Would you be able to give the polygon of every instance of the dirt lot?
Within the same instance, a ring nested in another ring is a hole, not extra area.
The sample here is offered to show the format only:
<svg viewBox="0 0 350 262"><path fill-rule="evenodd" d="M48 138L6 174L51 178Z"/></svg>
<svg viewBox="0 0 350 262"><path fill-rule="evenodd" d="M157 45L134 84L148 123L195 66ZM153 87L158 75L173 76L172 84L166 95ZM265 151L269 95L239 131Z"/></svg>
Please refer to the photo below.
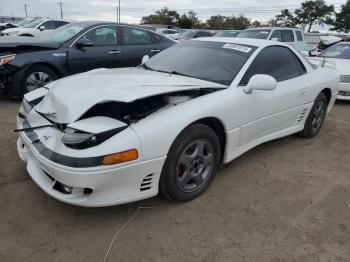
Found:
<svg viewBox="0 0 350 262"><path fill-rule="evenodd" d="M113 237L117 234L105 261L250 261L325 261L350 261L350 103L338 103L328 118L322 131L315 139L307 140L292 136L262 145L244 155L219 172L218 176L207 192L197 200L183 204L176 204L157 198L122 206L103 208L83 208L71 206L58 202L41 191L27 175L24 163L19 160L15 149L16 135L12 132L19 103L5 99L0 99L0 165L0 261L103 261ZM153 208L135 211L141 206Z"/></svg>

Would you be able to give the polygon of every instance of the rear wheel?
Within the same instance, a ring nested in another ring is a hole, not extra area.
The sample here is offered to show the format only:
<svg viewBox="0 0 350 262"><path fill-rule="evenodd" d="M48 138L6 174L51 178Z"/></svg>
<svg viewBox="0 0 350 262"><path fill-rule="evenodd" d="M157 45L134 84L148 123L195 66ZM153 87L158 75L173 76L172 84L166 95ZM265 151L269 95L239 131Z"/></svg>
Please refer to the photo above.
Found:
<svg viewBox="0 0 350 262"><path fill-rule="evenodd" d="M38 88L42 87L55 80L58 78L57 74L50 68L46 66L40 65L36 65L31 67L24 73L21 83L21 87L22 95L26 93L34 90Z"/></svg>
<svg viewBox="0 0 350 262"><path fill-rule="evenodd" d="M320 93L317 97L311 110L305 123L304 130L300 132L300 136L307 138L311 138L317 135L321 128L324 122L327 111L328 101L326 96L324 93Z"/></svg>
<svg viewBox="0 0 350 262"><path fill-rule="evenodd" d="M162 171L160 182L160 192L169 199L177 201L189 201L201 195L208 187L214 178L216 173L217 167L220 157L220 144L216 134L212 129L207 126L200 124L193 124L184 130L177 138L172 145Z"/></svg>

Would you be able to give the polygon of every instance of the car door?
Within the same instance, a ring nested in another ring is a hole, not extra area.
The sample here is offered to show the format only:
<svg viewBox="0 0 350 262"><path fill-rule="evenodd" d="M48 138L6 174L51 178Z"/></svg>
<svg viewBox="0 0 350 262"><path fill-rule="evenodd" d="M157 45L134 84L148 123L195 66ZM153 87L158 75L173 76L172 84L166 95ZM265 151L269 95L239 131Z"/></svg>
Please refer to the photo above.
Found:
<svg viewBox="0 0 350 262"><path fill-rule="evenodd" d="M295 45L294 37L294 33L293 30L282 30L282 42L289 44L294 47Z"/></svg>
<svg viewBox="0 0 350 262"><path fill-rule="evenodd" d="M42 31L48 32L57 28L56 23L58 21L54 20L49 20L45 22L38 26L38 28L41 32Z"/></svg>
<svg viewBox="0 0 350 262"><path fill-rule="evenodd" d="M264 49L260 52L251 65L242 79L239 87L242 89L247 85L251 77L257 74L266 74L274 77L277 81L277 88L271 91L255 90L251 93L242 95L241 107L240 109L246 115L246 122L241 126L239 142L240 147L246 145L266 136L292 128L300 123L306 115L309 105L306 97L306 93L308 89L308 83L307 72L304 65L294 52L287 47L279 46L272 46Z"/></svg>
<svg viewBox="0 0 350 262"><path fill-rule="evenodd" d="M159 43L162 41L157 41L156 35L160 38L162 38L161 36L139 28L128 26L121 26L122 38L122 54L123 66L127 67L131 67L141 65L142 57L146 55L153 56L161 51L167 47Z"/></svg>
<svg viewBox="0 0 350 262"><path fill-rule="evenodd" d="M271 35L269 39L275 41L282 42L282 31L280 30L274 30Z"/></svg>
<svg viewBox="0 0 350 262"><path fill-rule="evenodd" d="M98 68L115 68L121 66L121 47L119 44L117 27L113 25L103 25L91 29L78 39L74 43L69 49L68 56L68 66L70 74L74 74ZM79 47L77 44L80 38L86 40L92 44L92 46L86 47Z"/></svg>

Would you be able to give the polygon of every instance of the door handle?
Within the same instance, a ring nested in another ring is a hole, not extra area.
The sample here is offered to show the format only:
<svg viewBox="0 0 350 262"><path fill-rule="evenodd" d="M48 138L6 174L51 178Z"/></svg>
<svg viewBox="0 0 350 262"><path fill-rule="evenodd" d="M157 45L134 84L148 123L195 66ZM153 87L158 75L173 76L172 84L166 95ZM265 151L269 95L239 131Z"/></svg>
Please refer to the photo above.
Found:
<svg viewBox="0 0 350 262"><path fill-rule="evenodd" d="M153 49L152 48L151 53L160 52L162 50L158 49Z"/></svg>
<svg viewBox="0 0 350 262"><path fill-rule="evenodd" d="M119 50L113 50L109 51L109 54L119 54L122 52Z"/></svg>

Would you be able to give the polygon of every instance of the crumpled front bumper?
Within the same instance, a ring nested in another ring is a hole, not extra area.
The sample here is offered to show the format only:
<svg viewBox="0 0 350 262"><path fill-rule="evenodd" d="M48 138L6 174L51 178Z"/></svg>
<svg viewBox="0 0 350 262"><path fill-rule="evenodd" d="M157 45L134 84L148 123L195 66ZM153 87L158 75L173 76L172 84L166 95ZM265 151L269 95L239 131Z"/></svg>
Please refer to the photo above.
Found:
<svg viewBox="0 0 350 262"><path fill-rule="evenodd" d="M136 201L152 197L158 194L158 184L161 171L166 157L162 157L155 159L133 163L129 163L111 166L101 166L82 168L68 167L54 162L46 158L38 152L24 132L20 132L20 136L17 142L17 147L20 158L27 163L27 172L41 189L54 198L63 202L75 205L93 207L117 205ZM21 128L21 120L17 119L17 126ZM68 188L72 192L68 193L63 188Z"/></svg>

